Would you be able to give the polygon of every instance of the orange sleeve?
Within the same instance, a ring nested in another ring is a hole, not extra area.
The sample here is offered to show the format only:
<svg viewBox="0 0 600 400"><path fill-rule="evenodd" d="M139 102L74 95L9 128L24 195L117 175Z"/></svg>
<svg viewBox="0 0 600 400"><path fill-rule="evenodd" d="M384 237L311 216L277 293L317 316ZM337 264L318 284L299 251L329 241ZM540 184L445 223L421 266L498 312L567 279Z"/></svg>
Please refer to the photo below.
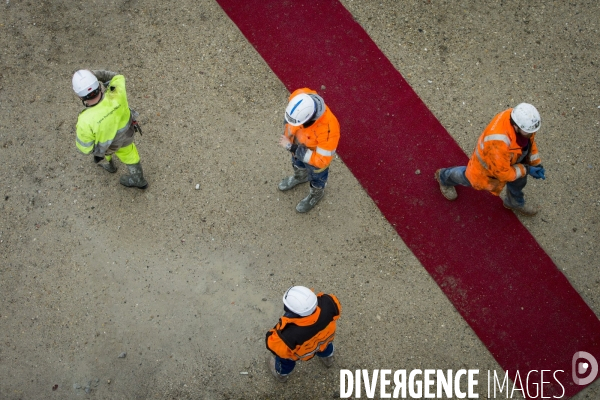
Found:
<svg viewBox="0 0 600 400"><path fill-rule="evenodd" d="M341 314L342 310L342 308L341 303L340 303L338 298L334 295L332 294L327 295L330 296L332 298L338 309L338 319Z"/></svg>
<svg viewBox="0 0 600 400"><path fill-rule="evenodd" d="M506 143L499 141L491 141L486 143L483 152L484 161L488 164L489 171L492 176L502 182L511 182L526 174L525 167L521 164L510 165L511 157L506 148Z"/></svg>
<svg viewBox="0 0 600 400"><path fill-rule="evenodd" d="M534 139L532 139L531 144L531 151L529 157L528 157L530 165L535 166L539 165L542 163L541 156L538 151L537 145Z"/></svg>
<svg viewBox="0 0 600 400"><path fill-rule="evenodd" d="M274 327L266 333L266 348L274 354L282 358L296 360L298 360L298 358L281 339L278 335Z"/></svg>
<svg viewBox="0 0 600 400"><path fill-rule="evenodd" d="M333 115L331 113L330 116L326 122L326 123L320 125L318 131L316 132L317 140L317 147L312 153L308 162L311 165L319 169L327 167L331 162L335 154L339 142L340 134L339 124Z"/></svg>

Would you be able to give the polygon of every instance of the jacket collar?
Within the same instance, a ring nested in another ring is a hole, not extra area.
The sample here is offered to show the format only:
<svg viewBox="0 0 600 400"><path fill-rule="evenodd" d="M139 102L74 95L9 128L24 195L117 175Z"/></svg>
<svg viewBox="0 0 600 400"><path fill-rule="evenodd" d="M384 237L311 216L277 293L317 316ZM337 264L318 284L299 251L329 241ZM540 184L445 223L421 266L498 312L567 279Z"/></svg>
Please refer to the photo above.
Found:
<svg viewBox="0 0 600 400"><path fill-rule="evenodd" d="M294 324L298 326L306 326L313 325L318 319L320 315L321 310L319 306L317 306L315 311L311 315L304 317L294 318L282 317L281 320L282 324L280 328L281 330L286 324L290 323Z"/></svg>
<svg viewBox="0 0 600 400"><path fill-rule="evenodd" d="M521 148L517 142L517 138L516 136L517 134L514 128L510 122L510 111L513 109L509 109L508 115L509 119L507 125L506 133L509 138L511 143L509 149L509 150L514 151L520 154L522 152ZM529 143L533 143L536 134L534 133L529 139Z"/></svg>

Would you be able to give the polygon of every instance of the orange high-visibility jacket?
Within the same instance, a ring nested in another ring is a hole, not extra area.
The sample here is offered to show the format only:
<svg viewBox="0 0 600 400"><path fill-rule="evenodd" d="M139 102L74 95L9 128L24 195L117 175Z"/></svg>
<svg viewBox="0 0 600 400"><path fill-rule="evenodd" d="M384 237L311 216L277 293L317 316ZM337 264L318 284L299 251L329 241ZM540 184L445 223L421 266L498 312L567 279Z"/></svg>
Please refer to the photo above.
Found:
<svg viewBox="0 0 600 400"><path fill-rule="evenodd" d="M316 310L310 316L294 318L281 317L277 325L266 333L266 347L274 354L282 358L296 360L309 360L318 352L324 351L334 338L336 327L336 322L339 318L341 313L341 305L336 296L329 294L317 293L318 303Z"/></svg>
<svg viewBox="0 0 600 400"><path fill-rule="evenodd" d="M286 123L284 133L294 144L306 146L307 150L301 159L305 163L309 164L319 169L323 169L329 166L336 151L340 136L340 126L336 118L329 108L325 104L325 111L313 124L306 128L302 125L298 126L293 126ZM309 94L317 94L316 91L306 88L296 89L290 96L289 101L295 96L302 93Z"/></svg>
<svg viewBox="0 0 600 400"><path fill-rule="evenodd" d="M527 171L523 164L535 166L542 162L534 139L535 133L530 139L530 145L526 157L522 159L522 149L517 143L515 131L510 122L510 117L512 109L508 109L495 116L479 138L474 152L469 162L465 174L474 189L490 191L493 195L499 195L506 183L513 181L526 175Z"/></svg>

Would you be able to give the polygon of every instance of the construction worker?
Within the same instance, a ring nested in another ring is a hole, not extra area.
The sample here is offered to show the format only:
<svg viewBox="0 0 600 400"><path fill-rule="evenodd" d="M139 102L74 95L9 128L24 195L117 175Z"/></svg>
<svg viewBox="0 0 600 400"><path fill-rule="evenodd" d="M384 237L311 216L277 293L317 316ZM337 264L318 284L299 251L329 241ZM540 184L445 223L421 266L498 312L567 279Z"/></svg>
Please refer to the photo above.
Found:
<svg viewBox="0 0 600 400"><path fill-rule="evenodd" d="M281 146L292 153L292 166L295 174L283 179L278 186L279 190L286 191L304 182L310 182L310 193L298 203L296 210L301 213L305 213L311 210L323 197L329 173L329 166L335 154L340 135L340 127L336 118L320 96L313 90L306 88L295 90L289 97L289 103L285 112L285 128L279 142Z"/></svg>
<svg viewBox="0 0 600 400"><path fill-rule="evenodd" d="M316 355L327 368L332 367L334 360L334 347L333 343L336 325L341 313L341 306L336 296L322 293L315 294L312 290L303 286L293 286L286 291L283 297L284 313L277 325L266 334L266 348L271 351L267 358L267 362L269 369L275 378L281 382L287 381L298 360L308 361Z"/></svg>
<svg viewBox="0 0 600 400"><path fill-rule="evenodd" d="M118 169L115 165L113 155L117 156L121 162L127 165L129 175L125 175L120 178L120 183L125 186L146 189L148 184L144 177L137 148L133 142L135 132L142 132L136 119L138 115L136 111L130 110L127 99L124 76L109 71L97 70L80 70L74 74L72 79L73 89L82 102L85 108L78 116L76 145L79 150L85 154L92 154L95 162L111 173L115 173Z"/></svg>
<svg viewBox="0 0 600 400"><path fill-rule="evenodd" d="M502 199L505 207L527 216L534 216L538 211L538 207L525 202L523 190L527 182L527 174L536 179L545 179L545 171L542 165L535 140L535 133L540 129L541 123L540 114L532 104L522 103L512 109L508 109L496 115L479 138L474 152L467 166L462 166L440 169L435 172L435 178L439 183L442 194L449 200L457 199L456 185L471 186L476 189L488 191L495 195L499 196L502 190L506 185L506 197Z"/></svg>

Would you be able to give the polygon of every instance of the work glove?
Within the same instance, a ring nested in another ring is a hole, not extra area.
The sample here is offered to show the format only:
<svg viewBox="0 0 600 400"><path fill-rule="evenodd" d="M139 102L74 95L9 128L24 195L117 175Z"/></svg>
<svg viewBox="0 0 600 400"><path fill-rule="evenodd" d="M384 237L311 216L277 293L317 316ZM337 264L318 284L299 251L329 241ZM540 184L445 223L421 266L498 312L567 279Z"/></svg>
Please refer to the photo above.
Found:
<svg viewBox="0 0 600 400"><path fill-rule="evenodd" d="M545 170L543 166L539 165L540 166L529 166L527 171L529 175L536 179L545 179Z"/></svg>

